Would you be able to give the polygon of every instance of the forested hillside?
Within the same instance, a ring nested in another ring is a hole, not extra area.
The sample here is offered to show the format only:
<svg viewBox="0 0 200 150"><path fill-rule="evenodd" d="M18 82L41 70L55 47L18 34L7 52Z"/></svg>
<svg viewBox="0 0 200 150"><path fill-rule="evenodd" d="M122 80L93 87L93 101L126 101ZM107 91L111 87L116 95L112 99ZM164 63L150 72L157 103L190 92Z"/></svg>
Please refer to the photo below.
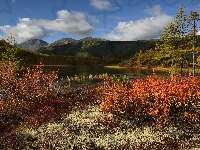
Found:
<svg viewBox="0 0 200 150"><path fill-rule="evenodd" d="M0 62L4 60L9 60L11 59L19 61L20 65L26 67L32 67L33 65L37 65L41 60L44 64L45 65L71 65L75 66L79 65L84 66L84 65L91 66L95 66L93 65L100 66L101 66L113 64L117 64L121 62L121 59L119 58L109 57L111 58L105 57L93 57L75 56L71 56L55 55L51 55L34 52L30 50L24 50L10 44L10 43L3 40L0 40Z"/></svg>
<svg viewBox="0 0 200 150"><path fill-rule="evenodd" d="M66 41L67 39L63 39L63 45L62 43L62 39L57 42L52 43L54 44L49 44L48 46L40 48L37 52L44 54L64 55L65 56L80 56L89 57L87 56L96 57L109 57L126 58L130 58L130 56L132 56L137 52L141 50L144 51L150 49L154 49L158 40L149 40L129 41L109 41L99 38L83 38L85 39L78 40L74 40L68 39L70 41Z"/></svg>

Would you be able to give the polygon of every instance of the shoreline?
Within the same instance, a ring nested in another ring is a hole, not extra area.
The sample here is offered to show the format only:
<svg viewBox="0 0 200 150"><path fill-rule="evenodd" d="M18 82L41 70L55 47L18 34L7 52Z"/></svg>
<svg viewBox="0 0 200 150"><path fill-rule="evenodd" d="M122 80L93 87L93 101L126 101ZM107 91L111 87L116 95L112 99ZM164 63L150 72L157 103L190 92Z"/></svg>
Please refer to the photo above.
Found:
<svg viewBox="0 0 200 150"><path fill-rule="evenodd" d="M93 66L79 66L65 65L32 65L35 66L41 66L54 67L54 66L57 67L95 67Z"/></svg>
<svg viewBox="0 0 200 150"><path fill-rule="evenodd" d="M172 70L172 68L158 67L154 67L155 72L156 71L159 71L170 72L168 71ZM182 68L183 73L192 73L193 72L193 68L191 67L187 67L189 68ZM195 73L200 73L200 68L195 68ZM180 68L175 68L175 72L176 71L180 73Z"/></svg>
<svg viewBox="0 0 200 150"><path fill-rule="evenodd" d="M170 72L171 69L172 71L172 68L168 67L159 67L161 66L153 67L144 67L146 66L140 67L135 66L131 67L127 67L115 65L98 66L80 66L64 65L32 65L35 66L50 67L101 67L106 68L121 69L131 68L144 69L151 69L155 71ZM182 68L184 74L185 73L192 73L193 69L192 71L193 68L192 67L188 67L186 68ZM198 67L195 68L195 73L200 73L200 68ZM180 72L180 68L178 67L179 68L175 68L176 73L177 72Z"/></svg>
<svg viewBox="0 0 200 150"><path fill-rule="evenodd" d="M144 69L152 69L154 67L136 67L138 66L130 67L126 67L114 65L113 66L111 65L107 65L109 66L104 66L104 68L131 68Z"/></svg>

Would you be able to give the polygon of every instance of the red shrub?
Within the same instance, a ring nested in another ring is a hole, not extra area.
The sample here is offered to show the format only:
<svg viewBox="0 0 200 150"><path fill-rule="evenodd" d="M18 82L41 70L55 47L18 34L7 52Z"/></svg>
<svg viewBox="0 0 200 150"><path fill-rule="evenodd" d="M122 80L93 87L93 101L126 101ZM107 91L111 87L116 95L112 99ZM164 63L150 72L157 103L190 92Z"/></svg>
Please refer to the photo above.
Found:
<svg viewBox="0 0 200 150"><path fill-rule="evenodd" d="M0 141L0 149L14 149L19 148L20 142L14 129L11 124L9 124L6 117L2 115L0 115L0 136L1 134Z"/></svg>
<svg viewBox="0 0 200 150"><path fill-rule="evenodd" d="M151 77L147 77L146 79L138 79L134 81L124 81L120 84L118 84L108 81L105 82L104 85L97 88L101 93L98 101L101 109L110 112L120 114L128 114L132 116L150 116L156 119L157 123L166 123L169 116L169 112L171 112L174 108L170 105L175 104L176 106L183 105L183 113L187 110L187 106L188 102L193 103L197 105L199 101L199 97L200 93L199 88L199 80L195 77L191 76L187 77L176 76L171 82L171 78L165 79L155 79Z"/></svg>
<svg viewBox="0 0 200 150"><path fill-rule="evenodd" d="M22 78L18 77L16 72L12 68L14 63L10 62L11 63L3 63L0 69L0 91L5 93L5 96L0 101L0 112L6 116L11 117L15 115L20 116L22 120L27 121L28 125L39 126L42 122L51 120L51 118L56 118L56 119L60 117L62 113L67 112L75 105L78 105L79 108L85 108L90 103L94 101L94 95L96 94L93 87L85 86L77 88L71 89L66 89L65 92L61 92L60 87L57 80L58 76L55 72L44 73L41 67L43 65L35 66L33 69L27 68L25 73L22 74Z"/></svg>
<svg viewBox="0 0 200 150"><path fill-rule="evenodd" d="M18 77L16 72L12 69L14 63L10 62L8 63L2 63L2 65L0 69L0 92L3 93L4 91L4 96L0 101L0 112L6 116L11 116L17 113L21 113L26 116L31 116L38 109L43 109L43 107L52 102L52 99L56 100L55 99L59 93L59 86L56 81L58 77L57 76L56 72L54 72L44 73L41 67L43 65L37 66L33 69L27 68L25 73L23 73L22 78ZM25 116L20 116L23 117Z"/></svg>

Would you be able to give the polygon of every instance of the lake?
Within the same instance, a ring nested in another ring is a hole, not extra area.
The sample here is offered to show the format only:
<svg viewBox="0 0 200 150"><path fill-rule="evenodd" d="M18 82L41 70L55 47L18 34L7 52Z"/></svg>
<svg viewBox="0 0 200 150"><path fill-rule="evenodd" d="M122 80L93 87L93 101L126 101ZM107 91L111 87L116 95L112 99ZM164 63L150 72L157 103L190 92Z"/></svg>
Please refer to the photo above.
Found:
<svg viewBox="0 0 200 150"><path fill-rule="evenodd" d="M60 79L60 77L63 77L65 79L67 76L72 77L76 76L75 75L79 76L85 74L83 75L89 76L90 74L93 75L107 73L111 75L122 75L126 74L128 77L137 76L151 75L153 74L153 70L149 68L150 69L138 68L112 68L108 67L92 66L44 66L42 67L44 71L54 71L59 69L58 74ZM160 74L165 75L167 74L163 72L156 72L156 74Z"/></svg>

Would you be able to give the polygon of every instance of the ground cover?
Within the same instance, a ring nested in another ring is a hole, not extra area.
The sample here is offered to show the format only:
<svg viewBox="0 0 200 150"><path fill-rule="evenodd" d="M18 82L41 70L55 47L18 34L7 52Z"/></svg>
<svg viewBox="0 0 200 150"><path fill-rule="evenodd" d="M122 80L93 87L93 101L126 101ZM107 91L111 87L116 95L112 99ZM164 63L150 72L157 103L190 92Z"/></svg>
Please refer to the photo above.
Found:
<svg viewBox="0 0 200 150"><path fill-rule="evenodd" d="M60 85L55 72L44 73L40 66L38 66L32 70L29 68L22 78L18 78L10 65L3 65L0 72L1 86L1 90L5 93L0 101L0 132L1 136L0 141L0 148L3 149L114 149L185 149L200 148L199 107L199 99L200 93L199 86L200 82L198 77L190 77L177 76L173 78L162 78L155 76L142 79L131 80L125 77L110 76L106 74L94 77L90 76L90 80L94 80L90 85L84 83L83 78L76 77L70 80L71 84L66 81L65 86ZM77 85L77 81L81 83Z"/></svg>

